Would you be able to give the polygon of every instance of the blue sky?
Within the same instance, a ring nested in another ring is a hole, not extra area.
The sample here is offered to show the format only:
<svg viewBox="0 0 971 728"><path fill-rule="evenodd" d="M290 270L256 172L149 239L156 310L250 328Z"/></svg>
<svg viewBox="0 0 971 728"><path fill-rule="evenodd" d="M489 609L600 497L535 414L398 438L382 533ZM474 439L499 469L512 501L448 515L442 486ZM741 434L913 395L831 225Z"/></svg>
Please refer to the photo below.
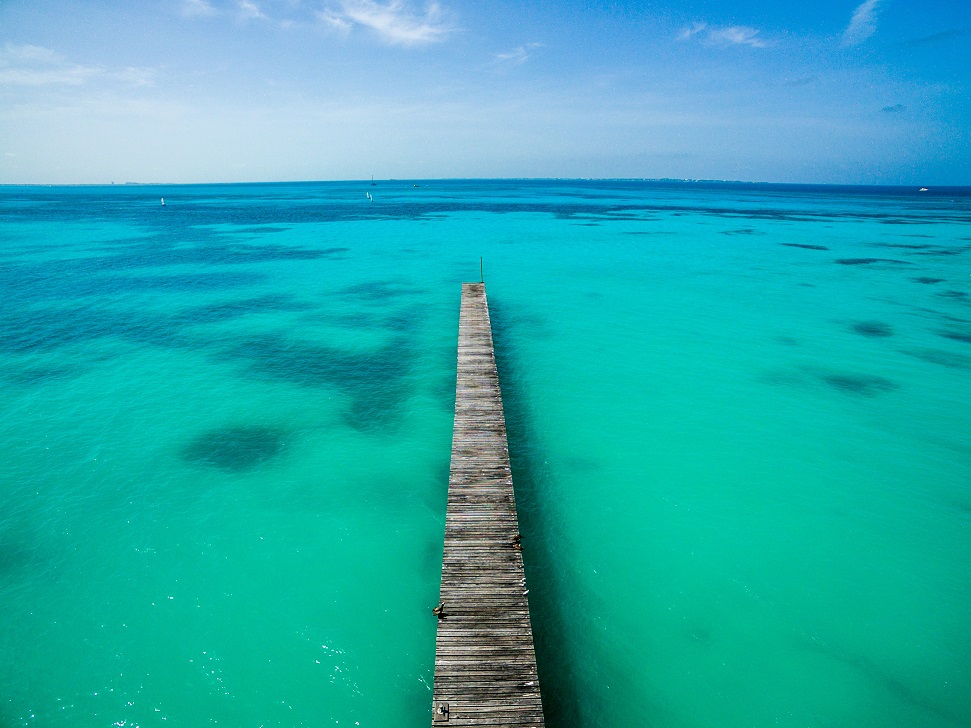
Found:
<svg viewBox="0 0 971 728"><path fill-rule="evenodd" d="M182 182L441 177L648 177L877 184L971 184L971 0L822 0L794 3L771 1L548 2L376 0L0 0L0 183Z"/></svg>

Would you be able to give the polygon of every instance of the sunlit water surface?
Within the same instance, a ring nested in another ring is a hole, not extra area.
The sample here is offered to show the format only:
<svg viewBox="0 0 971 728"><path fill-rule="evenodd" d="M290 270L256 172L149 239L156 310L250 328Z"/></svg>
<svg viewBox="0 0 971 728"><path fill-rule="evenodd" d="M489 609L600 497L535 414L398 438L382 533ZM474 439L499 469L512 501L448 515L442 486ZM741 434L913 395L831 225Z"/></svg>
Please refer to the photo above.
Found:
<svg viewBox="0 0 971 728"><path fill-rule="evenodd" d="M460 281L477 280L482 256L498 348L544 702L549 726L963 726L971 717L971 191L603 182L447 181L167 187L0 188L0 726L428 726L450 442Z"/></svg>

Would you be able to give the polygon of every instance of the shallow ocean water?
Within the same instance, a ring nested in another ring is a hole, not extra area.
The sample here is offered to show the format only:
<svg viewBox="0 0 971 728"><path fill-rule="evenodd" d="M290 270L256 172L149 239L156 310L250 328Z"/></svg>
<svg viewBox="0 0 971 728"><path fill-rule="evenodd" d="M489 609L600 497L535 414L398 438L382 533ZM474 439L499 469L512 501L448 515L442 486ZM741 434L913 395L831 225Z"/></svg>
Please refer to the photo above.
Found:
<svg viewBox="0 0 971 728"><path fill-rule="evenodd" d="M956 726L971 724L971 265L971 191L583 181L436 181L254 185L0 188L0 383L0 726L303 725L421 726L429 724L435 621L449 458L460 281L477 279L483 257L508 422L544 705L550 726Z"/></svg>

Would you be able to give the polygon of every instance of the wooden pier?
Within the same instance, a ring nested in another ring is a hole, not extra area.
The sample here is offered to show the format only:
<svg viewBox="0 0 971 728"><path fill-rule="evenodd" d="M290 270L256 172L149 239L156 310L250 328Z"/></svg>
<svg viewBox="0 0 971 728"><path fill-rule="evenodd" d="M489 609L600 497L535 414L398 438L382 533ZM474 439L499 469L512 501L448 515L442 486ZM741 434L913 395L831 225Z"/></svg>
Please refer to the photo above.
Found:
<svg viewBox="0 0 971 728"><path fill-rule="evenodd" d="M504 417L493 346L491 325L484 283L467 283L462 286L455 411L442 572L433 695L432 726L544 726L544 721L528 606L518 522L509 461Z"/></svg>

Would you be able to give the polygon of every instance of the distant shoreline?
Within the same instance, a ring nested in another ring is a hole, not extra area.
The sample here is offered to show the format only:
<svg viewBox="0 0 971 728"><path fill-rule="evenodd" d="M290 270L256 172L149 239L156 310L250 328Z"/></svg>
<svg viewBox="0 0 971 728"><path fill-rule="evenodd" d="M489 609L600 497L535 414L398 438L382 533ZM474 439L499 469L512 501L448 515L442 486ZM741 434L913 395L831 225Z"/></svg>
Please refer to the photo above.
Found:
<svg viewBox="0 0 971 728"><path fill-rule="evenodd" d="M910 191L924 195L947 194L971 194L971 185L935 185L929 182L888 185L836 183L814 183L703 179L649 178L611 178L512 177L508 178L443 178L379 179L374 181L380 185L413 184L418 183L422 185L460 183L548 183L637 184L673 186L734 186L787 189L851 190ZM238 181L232 182L180 182L26 183L5 182L0 184L0 189L19 188L102 188L133 189L175 187L234 187L284 185L336 185L371 184L371 178L341 180Z"/></svg>

